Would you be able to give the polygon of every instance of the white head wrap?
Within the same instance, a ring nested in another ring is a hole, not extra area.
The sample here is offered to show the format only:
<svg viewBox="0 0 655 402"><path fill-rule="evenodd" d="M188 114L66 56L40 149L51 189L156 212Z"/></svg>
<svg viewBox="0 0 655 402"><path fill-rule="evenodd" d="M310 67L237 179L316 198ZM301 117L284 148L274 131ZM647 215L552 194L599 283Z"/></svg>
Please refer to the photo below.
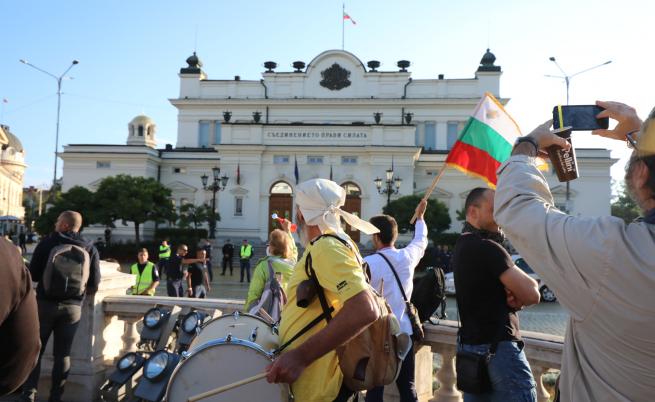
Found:
<svg viewBox="0 0 655 402"><path fill-rule="evenodd" d="M305 221L309 225L317 225L323 233L329 229L339 234L344 234L340 222L340 216L352 227L368 235L378 233L380 230L370 223L361 219L353 214L344 211L339 208L345 204L346 194L344 188L332 181L325 179L312 179L299 184L296 188L296 203L299 207Z"/></svg>

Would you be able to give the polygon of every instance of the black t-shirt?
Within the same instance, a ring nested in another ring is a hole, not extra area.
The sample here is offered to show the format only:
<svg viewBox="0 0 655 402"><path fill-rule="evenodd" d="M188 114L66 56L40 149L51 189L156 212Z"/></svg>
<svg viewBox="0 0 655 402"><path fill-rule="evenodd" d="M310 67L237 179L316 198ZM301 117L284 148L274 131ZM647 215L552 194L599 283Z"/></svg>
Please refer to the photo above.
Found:
<svg viewBox="0 0 655 402"><path fill-rule="evenodd" d="M166 275L168 280L179 280L183 278L183 262L182 264L183 257L179 256L180 255L175 254L168 259L166 263Z"/></svg>
<svg viewBox="0 0 655 402"><path fill-rule="evenodd" d="M234 246L230 243L223 245L222 251L224 256L225 257L229 257L230 259L233 255L234 251Z"/></svg>
<svg viewBox="0 0 655 402"><path fill-rule="evenodd" d="M205 268L202 263L194 263L189 265L188 269L188 273L191 279L191 285L194 287L198 286L203 285L203 277Z"/></svg>
<svg viewBox="0 0 655 402"><path fill-rule="evenodd" d="M152 276L153 282L156 282L160 280L158 270L156 265L154 265L152 269ZM137 267L140 275L144 273L143 272L147 264L148 263L144 264L137 263Z"/></svg>
<svg viewBox="0 0 655 402"><path fill-rule="evenodd" d="M516 340L520 339L518 316L507 307L505 288L499 278L501 274L514 265L509 254L500 244L488 239L484 239L476 234L465 234L458 239L452 257L451 265L453 268L458 308L460 313L461 326L460 333L462 343L469 344L487 344L495 341Z"/></svg>

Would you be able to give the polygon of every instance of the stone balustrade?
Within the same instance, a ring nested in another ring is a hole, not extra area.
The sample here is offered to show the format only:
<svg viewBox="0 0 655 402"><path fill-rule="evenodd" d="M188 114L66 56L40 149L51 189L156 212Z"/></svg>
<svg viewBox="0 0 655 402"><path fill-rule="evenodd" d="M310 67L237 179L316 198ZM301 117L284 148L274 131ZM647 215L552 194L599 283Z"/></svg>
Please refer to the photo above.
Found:
<svg viewBox="0 0 655 402"><path fill-rule="evenodd" d="M133 276L119 272L117 264L102 262L102 280L99 291L85 300L81 324L76 336L72 353L72 370L66 392L67 399L73 402L99 401L101 386L111 371L116 359L127 352L136 350L139 337L137 325L146 311L156 305L188 307L217 310L224 315L243 309L244 300L173 298L165 297L125 296L125 290L135 282ZM462 400L461 394L456 388L455 359L457 323L452 321L440 321L438 325L426 325L426 340L416 353L416 384L420 402L453 402ZM543 374L549 369L560 368L563 338L558 336L522 331L525 344L525 351L538 384L538 402L546 402L549 396L541 381ZM48 352L44 357L40 389L47 394L51 365L51 358ZM394 385L386 388L385 401L399 401ZM434 353L441 356L438 371L433 375L435 363ZM433 382L439 384L433 392Z"/></svg>
<svg viewBox="0 0 655 402"><path fill-rule="evenodd" d="M433 353L438 353L441 357L441 366L435 375L439 386L429 400L431 402L455 402L463 400L461 394L456 387L455 357L457 340L457 321L440 321L438 325L426 325L426 331L425 348L429 347ZM527 331L521 331L525 347L525 352L530 364L537 386L537 396L539 402L547 402L550 396L543 385L542 376L549 369L559 369L562 355L563 337ZM417 382L417 391L420 386ZM417 380L419 374L417 371Z"/></svg>

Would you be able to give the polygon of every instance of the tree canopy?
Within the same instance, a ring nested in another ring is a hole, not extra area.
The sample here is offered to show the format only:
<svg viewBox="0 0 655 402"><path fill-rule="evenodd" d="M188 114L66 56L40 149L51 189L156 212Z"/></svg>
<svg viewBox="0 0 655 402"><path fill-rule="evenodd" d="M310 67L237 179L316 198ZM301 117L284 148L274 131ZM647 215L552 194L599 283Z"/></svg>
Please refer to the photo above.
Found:
<svg viewBox="0 0 655 402"><path fill-rule="evenodd" d="M422 195L412 195L401 197L391 202L388 206L384 207L383 212L395 218L398 224L399 231L403 233L409 230L413 230L413 226L410 221L418 204L422 198ZM428 203L424 218L428 229L429 238L432 238L450 227L451 221L448 210L445 204L435 199L428 199Z"/></svg>
<svg viewBox="0 0 655 402"><path fill-rule="evenodd" d="M37 232L43 235L50 233L54 230L54 226L60 213L67 210L71 210L79 212L83 218L82 229L90 224L98 223L98 214L95 194L83 186L75 186L64 193L58 192L52 194L52 205L35 220L35 228Z"/></svg>
<svg viewBox="0 0 655 402"><path fill-rule="evenodd" d="M637 204L632 198L628 192L626 188L624 182L619 188L618 196L616 200L611 204L611 214L622 219L627 223L631 222L639 216L640 216L640 210Z"/></svg>
<svg viewBox="0 0 655 402"><path fill-rule="evenodd" d="M210 206L206 205L199 205L199 206L189 203L188 203L181 206L179 212L179 224L180 228L192 228L197 230L200 225L205 222L211 225L211 221L214 215L216 215L216 220L220 221L220 215L217 213L213 214Z"/></svg>
<svg viewBox="0 0 655 402"><path fill-rule="evenodd" d="M174 207L170 197L172 191L152 178L147 178L124 175L118 175L103 179L100 184L96 193L96 197L98 208L98 222L107 224L119 220L126 226L128 221L134 223L136 244L140 244L139 228L141 224L148 221L163 222L169 219L174 213Z"/></svg>

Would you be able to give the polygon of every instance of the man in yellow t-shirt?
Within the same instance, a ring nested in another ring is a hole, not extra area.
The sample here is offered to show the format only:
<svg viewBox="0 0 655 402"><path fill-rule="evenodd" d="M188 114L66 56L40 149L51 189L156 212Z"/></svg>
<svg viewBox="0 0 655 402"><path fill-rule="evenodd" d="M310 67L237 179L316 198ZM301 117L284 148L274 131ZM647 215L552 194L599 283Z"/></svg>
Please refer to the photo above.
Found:
<svg viewBox="0 0 655 402"><path fill-rule="evenodd" d="M352 241L341 229L340 216L352 226L368 234L377 233L376 227L338 208L345 204L345 191L336 183L323 179L313 179L298 185L296 191L296 217L300 239L305 247L305 252L296 266L287 288L289 299L283 310L279 331L281 345L286 342L317 317L323 314L318 298L314 298L306 309L297 306L297 289L299 284L308 278L304 268L307 255L311 253L313 269L330 305L334 308L333 318L328 325L324 320L293 342L267 369L267 381L278 383L289 383L296 400L304 402L346 402L354 394L342 384L343 377L339 367L335 349L358 334L378 318L379 312L376 308L361 266L359 253ZM319 238L323 234L333 234L349 242L353 248L347 247L337 239L328 236Z"/></svg>

